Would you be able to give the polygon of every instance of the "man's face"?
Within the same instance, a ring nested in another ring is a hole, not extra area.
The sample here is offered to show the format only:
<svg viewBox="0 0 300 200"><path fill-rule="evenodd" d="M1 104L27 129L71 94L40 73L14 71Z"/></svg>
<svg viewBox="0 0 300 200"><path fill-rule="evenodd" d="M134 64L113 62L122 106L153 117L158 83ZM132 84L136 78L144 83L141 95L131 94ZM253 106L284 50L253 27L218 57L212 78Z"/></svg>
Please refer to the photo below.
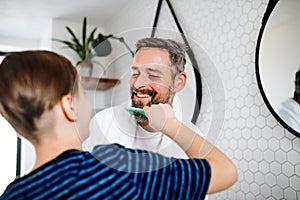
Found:
<svg viewBox="0 0 300 200"><path fill-rule="evenodd" d="M129 82L132 102L132 106L142 108L147 105L162 103L171 103L174 95L173 92L173 87L174 81L172 77L171 68L171 63L169 57L169 52L165 50L157 48L142 48L136 53L131 70L131 77Z"/></svg>

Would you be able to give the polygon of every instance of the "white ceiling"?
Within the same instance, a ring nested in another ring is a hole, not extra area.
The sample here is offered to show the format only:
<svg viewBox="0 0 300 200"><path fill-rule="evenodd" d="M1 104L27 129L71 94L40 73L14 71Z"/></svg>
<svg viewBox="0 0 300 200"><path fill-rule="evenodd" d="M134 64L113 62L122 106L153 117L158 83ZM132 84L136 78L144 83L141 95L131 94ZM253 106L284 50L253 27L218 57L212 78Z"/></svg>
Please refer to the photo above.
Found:
<svg viewBox="0 0 300 200"><path fill-rule="evenodd" d="M135 2L131 0L0 0L0 38L11 38L39 40L44 30L44 24L47 23L53 19L58 19L81 23L83 16L88 16L88 24L99 25L104 24L123 8L128 4ZM299 6L299 0L278 1L284 7L278 10L281 12L277 15L281 16L281 20L289 20L289 16L297 14L300 17ZM280 20L275 20L276 24L280 22ZM292 10L287 8L295 8ZM274 17L277 17L274 12ZM294 10L296 13L291 12Z"/></svg>
<svg viewBox="0 0 300 200"><path fill-rule="evenodd" d="M111 17L129 2L129 0L0 0L0 37L9 38L19 38L32 39L32 40L40 38L43 30L43 24L48 22L52 19L60 19L69 21L80 22L82 21L83 16L87 16L89 24L101 24Z"/></svg>

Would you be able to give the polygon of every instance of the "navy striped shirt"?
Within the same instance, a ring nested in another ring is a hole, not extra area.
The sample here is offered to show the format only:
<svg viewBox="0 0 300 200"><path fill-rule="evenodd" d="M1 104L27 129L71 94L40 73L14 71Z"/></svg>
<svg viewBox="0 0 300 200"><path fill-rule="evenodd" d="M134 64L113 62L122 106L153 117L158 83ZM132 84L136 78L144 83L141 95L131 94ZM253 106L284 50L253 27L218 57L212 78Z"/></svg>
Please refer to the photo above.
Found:
<svg viewBox="0 0 300 200"><path fill-rule="evenodd" d="M66 151L54 159L28 174L16 180L10 184L0 198L0 200L9 199L109 199L194 199L204 199L208 189L211 174L211 170L208 161L201 159L185 159L167 158L157 154L142 150L137 150L129 149L117 144L109 144L107 145L99 145L95 147L92 153L75 150L70 150Z"/></svg>

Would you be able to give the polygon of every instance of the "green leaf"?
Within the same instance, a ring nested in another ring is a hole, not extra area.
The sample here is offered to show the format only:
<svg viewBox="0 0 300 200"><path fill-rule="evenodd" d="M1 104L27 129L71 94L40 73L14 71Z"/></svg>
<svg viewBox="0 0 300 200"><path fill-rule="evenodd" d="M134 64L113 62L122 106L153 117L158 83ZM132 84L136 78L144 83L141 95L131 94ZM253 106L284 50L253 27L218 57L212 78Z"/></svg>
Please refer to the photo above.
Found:
<svg viewBox="0 0 300 200"><path fill-rule="evenodd" d="M90 60L93 56L94 55L89 55L90 51L91 44L94 39L94 35L97 29L97 27L94 28L87 37L87 19L88 18L84 17L82 27L82 37L80 42L80 40L68 26L65 27L70 35L71 35L71 39L70 41L66 40L54 39L52 40L62 43L67 47L76 52L80 59L81 60L77 62L81 62L85 60L86 59Z"/></svg>

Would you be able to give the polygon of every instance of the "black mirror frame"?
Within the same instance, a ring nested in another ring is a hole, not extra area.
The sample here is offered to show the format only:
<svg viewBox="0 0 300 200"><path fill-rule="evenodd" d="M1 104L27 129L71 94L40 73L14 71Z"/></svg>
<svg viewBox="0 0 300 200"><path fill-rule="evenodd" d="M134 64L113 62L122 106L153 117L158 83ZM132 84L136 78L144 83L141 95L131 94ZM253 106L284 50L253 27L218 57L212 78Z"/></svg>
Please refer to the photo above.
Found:
<svg viewBox="0 0 300 200"><path fill-rule="evenodd" d="M187 53L189 57L192 64L195 77L196 89L196 100L194 108L194 112L192 117L191 122L196 125L198 117L199 117L201 105L202 103L202 83L200 71L197 61L185 35L176 15L170 0L165 0L173 18L182 38L185 44L188 48ZM160 12L163 0L159 0L158 3L151 34L151 37L155 37L154 36L156 30L157 24L160 14Z"/></svg>
<svg viewBox="0 0 300 200"><path fill-rule="evenodd" d="M272 12L279 1L280 0L269 0L266 11L265 12L262 21L261 27L259 33L256 47L255 58L255 67L256 77L259 89L263 99L266 105L270 111L271 113L282 126L290 132L296 136L300 138L300 133L295 130L291 127L282 119L279 116L272 107L269 101L266 96L265 92L264 92L260 76L259 67L259 59L260 47L263 34L264 31L268 20Z"/></svg>

